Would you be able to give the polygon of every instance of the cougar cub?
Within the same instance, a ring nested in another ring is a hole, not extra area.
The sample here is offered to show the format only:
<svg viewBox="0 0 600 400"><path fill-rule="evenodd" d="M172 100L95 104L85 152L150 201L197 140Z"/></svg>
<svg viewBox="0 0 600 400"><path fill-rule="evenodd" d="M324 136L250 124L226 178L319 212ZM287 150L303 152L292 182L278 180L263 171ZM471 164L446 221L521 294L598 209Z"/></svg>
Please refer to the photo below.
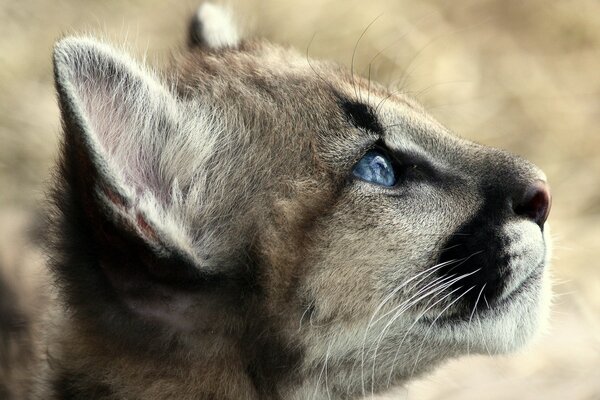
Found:
<svg viewBox="0 0 600 400"><path fill-rule="evenodd" d="M58 289L55 314L48 326L47 362L36 376L32 397L64 399L349 399L382 392L451 358L468 353L506 353L525 344L544 316L549 292L545 271L550 253L545 224L550 208L550 194L544 174L532 164L516 156L455 137L412 100L359 77L334 63L310 61L297 52L257 40L241 40L226 11L205 3L191 25L188 50L177 57L171 71L161 77L110 46L89 38L66 38L57 43L54 53L55 82L62 116L64 136L53 195L51 265Z"/></svg>

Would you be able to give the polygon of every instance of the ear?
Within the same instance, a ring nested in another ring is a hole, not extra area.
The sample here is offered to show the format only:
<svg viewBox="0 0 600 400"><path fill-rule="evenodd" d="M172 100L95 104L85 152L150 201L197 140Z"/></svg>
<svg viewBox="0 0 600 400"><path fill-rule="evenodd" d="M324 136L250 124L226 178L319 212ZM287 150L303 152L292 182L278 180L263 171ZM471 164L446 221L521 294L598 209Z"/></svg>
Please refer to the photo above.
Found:
<svg viewBox="0 0 600 400"><path fill-rule="evenodd" d="M211 49L234 48L238 46L240 42L239 35L230 13L225 8L209 3L204 3L199 7L190 24L188 36L188 45L191 47L203 47Z"/></svg>
<svg viewBox="0 0 600 400"><path fill-rule="evenodd" d="M172 206L177 200L171 190L178 185L164 173L160 160L166 144L172 139L180 127L180 113L177 99L157 77L120 52L93 40L67 38L57 43L54 53L55 78L65 135L61 162L64 187L60 206L69 226L67 239L71 260L60 267L59 276L65 281L75 302L103 306L102 300L124 306L139 317L175 324L178 318L184 318L186 302L181 300L183 289L201 285L214 277L202 268L185 223L172 212Z"/></svg>

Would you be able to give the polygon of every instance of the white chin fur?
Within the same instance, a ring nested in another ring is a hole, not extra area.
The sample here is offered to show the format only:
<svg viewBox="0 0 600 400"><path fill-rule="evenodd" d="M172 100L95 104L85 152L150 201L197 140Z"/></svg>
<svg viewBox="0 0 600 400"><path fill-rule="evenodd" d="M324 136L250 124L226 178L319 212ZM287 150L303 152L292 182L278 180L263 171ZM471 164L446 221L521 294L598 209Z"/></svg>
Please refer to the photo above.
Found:
<svg viewBox="0 0 600 400"><path fill-rule="evenodd" d="M506 293L516 292L505 297L503 301L490 310L483 309L475 313L470 321L442 324L435 329L437 338L453 346L457 345L469 353L500 354L514 351L526 344L543 329L548 318L551 295L551 288L549 268L551 253L549 227L545 226L543 235L536 225L526 222L519 222L506 226L505 233L515 240L508 250L522 254L515 263L511 264L511 270L515 272L506 289ZM544 265L543 271L539 270L541 261Z"/></svg>

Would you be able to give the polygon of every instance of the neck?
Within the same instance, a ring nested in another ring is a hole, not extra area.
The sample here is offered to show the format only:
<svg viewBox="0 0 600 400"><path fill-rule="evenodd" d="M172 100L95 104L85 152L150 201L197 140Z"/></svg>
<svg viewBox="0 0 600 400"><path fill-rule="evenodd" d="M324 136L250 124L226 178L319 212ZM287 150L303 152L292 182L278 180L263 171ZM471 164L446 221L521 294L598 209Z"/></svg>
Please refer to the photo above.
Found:
<svg viewBox="0 0 600 400"><path fill-rule="evenodd" d="M254 400L288 399L299 383L294 377L300 357L277 341L256 335L252 341L234 340L222 337L205 337L201 346L197 342L194 350L171 349L159 354L142 353L116 347L113 341L88 335L79 330L60 328L60 336L55 334L49 365L49 376L45 378L45 386L50 392L44 394L43 398L60 399L104 399L108 398L157 399L174 398L184 400L210 399L215 400L235 399Z"/></svg>

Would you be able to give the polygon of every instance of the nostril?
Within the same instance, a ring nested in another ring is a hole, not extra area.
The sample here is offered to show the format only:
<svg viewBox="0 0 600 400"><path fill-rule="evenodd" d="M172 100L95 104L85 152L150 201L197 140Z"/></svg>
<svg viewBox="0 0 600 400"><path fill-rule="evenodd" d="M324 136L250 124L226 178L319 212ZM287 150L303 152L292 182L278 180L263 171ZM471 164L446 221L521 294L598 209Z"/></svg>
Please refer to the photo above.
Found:
<svg viewBox="0 0 600 400"><path fill-rule="evenodd" d="M530 219L537 223L542 228L549 215L551 204L551 198L549 186L544 181L537 181L526 189L520 202L515 203L514 210L516 214Z"/></svg>

